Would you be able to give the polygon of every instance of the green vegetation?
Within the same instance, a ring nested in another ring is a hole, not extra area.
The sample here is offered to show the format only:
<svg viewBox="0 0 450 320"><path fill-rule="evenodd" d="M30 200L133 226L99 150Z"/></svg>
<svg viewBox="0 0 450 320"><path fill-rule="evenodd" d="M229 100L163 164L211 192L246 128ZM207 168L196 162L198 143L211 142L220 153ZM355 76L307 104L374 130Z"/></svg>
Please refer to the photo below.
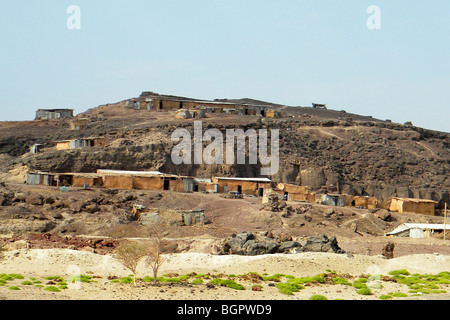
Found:
<svg viewBox="0 0 450 320"><path fill-rule="evenodd" d="M60 292L60 289L56 288L58 287L52 286L48 286L44 288L44 290L52 292Z"/></svg>
<svg viewBox="0 0 450 320"><path fill-rule="evenodd" d="M43 278L46 280L55 281L57 282L64 281L64 279L62 277L58 276L48 276Z"/></svg>
<svg viewBox="0 0 450 320"><path fill-rule="evenodd" d="M394 276L406 275L406 276L411 274L407 271L408 270L402 269L399 270L395 270L388 272L389 275Z"/></svg>
<svg viewBox="0 0 450 320"><path fill-rule="evenodd" d="M198 285L203 283L203 280L198 278L193 280L192 280L191 284L193 284Z"/></svg>
<svg viewBox="0 0 450 320"><path fill-rule="evenodd" d="M352 286L357 289L361 289L368 288L366 282L367 284L367 278L360 278L356 280L352 283Z"/></svg>
<svg viewBox="0 0 450 320"><path fill-rule="evenodd" d="M332 278L332 280L335 285L339 284L343 285L347 285L351 286L352 284L345 279L340 277L335 277L337 278Z"/></svg>
<svg viewBox="0 0 450 320"><path fill-rule="evenodd" d="M293 278L288 280L289 283L297 284L316 283L324 284L325 283L325 279L322 278L321 275L315 275L317 276L309 277L305 277Z"/></svg>
<svg viewBox="0 0 450 320"><path fill-rule="evenodd" d="M287 283L278 283L274 286L279 290L280 293L288 295L293 295L294 292L297 292L305 288L302 285L290 282L285 282Z"/></svg>
<svg viewBox="0 0 450 320"><path fill-rule="evenodd" d="M366 295L370 295L372 294L371 290L367 287L363 287L365 288L361 288L356 291L357 294Z"/></svg>
<svg viewBox="0 0 450 320"><path fill-rule="evenodd" d="M118 280L120 283L124 284L133 283L134 281L135 280L131 277L127 276L128 277L123 277Z"/></svg>
<svg viewBox="0 0 450 320"><path fill-rule="evenodd" d="M408 295L404 293L400 292L396 292L394 293L389 293L389 295L391 295L393 297L407 297Z"/></svg>
<svg viewBox="0 0 450 320"><path fill-rule="evenodd" d="M322 295L316 294L314 295L313 295L308 299L311 300L328 300L328 298Z"/></svg>
<svg viewBox="0 0 450 320"><path fill-rule="evenodd" d="M425 274L425 275L414 273L416 274L411 274L406 270L403 269L399 270L395 270L388 273L395 279L397 283L406 285L410 288L409 293L422 294L431 294L446 293L446 290L441 289L439 285L446 285L450 284L450 272L441 272L436 275Z"/></svg>
<svg viewBox="0 0 450 320"><path fill-rule="evenodd" d="M92 276L84 275L75 275L68 278L67 281L71 283L78 282L88 283L92 282ZM62 278L61 281L63 281Z"/></svg>
<svg viewBox="0 0 450 320"><path fill-rule="evenodd" d="M333 285L341 285L353 288L358 295L374 295L381 286L382 281L394 281L398 284L406 286L404 292L377 293L377 297L381 300L387 300L417 295L445 293L450 283L450 272L441 272L437 274L412 274L405 269L389 271L390 278L386 279L381 275L372 276L368 275L363 275L359 277L351 277L347 275L341 275L334 271L328 269L326 273L305 277L297 277L280 273L270 275L265 272L261 275L255 272L249 272L245 274L226 274L222 273L212 274L198 274L194 272L181 275L173 273L157 277L158 283L205 285L207 280L211 284L236 290L245 290L244 284L248 283L252 290L258 291L263 288L264 282L268 282L269 286L274 286L280 294L293 295L308 286ZM50 276L43 278L30 277L27 281L23 275L15 273L0 273L0 286L4 286L11 290L24 290L28 287L39 287L51 292L58 292L68 288L68 284L76 282L92 283L94 277L86 275L75 275L65 279L60 276ZM134 273L124 277L110 280L111 283L127 284L134 283ZM325 296L318 294L308 298L312 300L328 300ZM154 277L146 276L138 280L146 282L154 282ZM375 277L380 285L375 288L370 280ZM42 285L47 281L53 281L46 286Z"/></svg>
<svg viewBox="0 0 450 320"><path fill-rule="evenodd" d="M224 279L216 278L212 280L211 279L210 283L215 285L224 286L232 289L239 290L245 290L245 287L240 284L239 284L234 281L229 279Z"/></svg>

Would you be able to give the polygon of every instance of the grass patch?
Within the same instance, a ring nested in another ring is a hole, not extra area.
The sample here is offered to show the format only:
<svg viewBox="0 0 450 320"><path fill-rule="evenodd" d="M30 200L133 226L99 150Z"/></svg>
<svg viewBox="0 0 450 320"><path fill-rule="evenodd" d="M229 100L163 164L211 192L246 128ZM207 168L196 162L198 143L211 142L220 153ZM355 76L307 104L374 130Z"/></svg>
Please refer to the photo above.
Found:
<svg viewBox="0 0 450 320"><path fill-rule="evenodd" d="M21 285L33 285L33 282L29 281L23 281L22 280Z"/></svg>
<svg viewBox="0 0 450 320"><path fill-rule="evenodd" d="M353 280L352 286L357 289L361 289L368 288L366 282L367 284L367 278L360 278L354 281Z"/></svg>
<svg viewBox="0 0 450 320"><path fill-rule="evenodd" d="M16 286L11 286L7 289L12 290L19 290L21 289Z"/></svg>
<svg viewBox="0 0 450 320"><path fill-rule="evenodd" d="M70 283L72 283L79 282L88 283L92 282L92 276L84 275L75 275L70 277L66 280ZM60 282L64 282L64 280L62 278Z"/></svg>
<svg viewBox="0 0 450 320"><path fill-rule="evenodd" d="M135 283L134 282L134 281L132 277L126 276L128 277L125 277L119 278L119 281L117 281L123 284Z"/></svg>
<svg viewBox="0 0 450 320"><path fill-rule="evenodd" d="M199 285L203 283L203 280L199 278L192 280L191 284L198 285Z"/></svg>
<svg viewBox="0 0 450 320"><path fill-rule="evenodd" d="M347 285L351 286L352 284L348 281L346 279L339 277L335 277L337 278L332 278L332 280L335 285L339 284L343 285Z"/></svg>
<svg viewBox="0 0 450 320"><path fill-rule="evenodd" d="M416 274L411 274L404 269L399 270L395 270L388 273L393 276L397 283L406 285L410 288L409 293L418 294L431 294L446 293L447 291L440 288L440 285L446 285L450 284L450 272L441 272L436 275L426 274L425 275L414 273Z"/></svg>
<svg viewBox="0 0 450 320"><path fill-rule="evenodd" d="M287 282L295 284L317 283L323 284L325 283L325 279L324 279L319 275L315 275L317 276L309 277L302 277L289 279Z"/></svg>
<svg viewBox="0 0 450 320"><path fill-rule="evenodd" d="M274 286L279 290L280 293L288 295L293 295L294 292L297 292L305 288L302 285L290 282L285 282L287 283L278 283Z"/></svg>
<svg viewBox="0 0 450 320"><path fill-rule="evenodd" d="M357 294L364 295L370 295L372 294L371 290L367 287L363 288L361 288L356 291Z"/></svg>
<svg viewBox="0 0 450 320"><path fill-rule="evenodd" d="M328 300L328 298L322 295L316 294L311 296L310 295L309 300Z"/></svg>
<svg viewBox="0 0 450 320"><path fill-rule="evenodd" d="M234 281L229 279L224 279L216 278L212 280L211 279L210 283L215 285L224 286L232 289L239 290L245 290L245 287L240 284L239 284Z"/></svg>
<svg viewBox="0 0 450 320"><path fill-rule="evenodd" d="M44 290L52 292L60 292L60 289L54 286L48 286L44 288Z"/></svg>
<svg viewBox="0 0 450 320"><path fill-rule="evenodd" d="M398 276L403 275L407 276L411 274L405 269L401 269L399 270L395 270L388 272L389 275L394 276Z"/></svg>
<svg viewBox="0 0 450 320"><path fill-rule="evenodd" d="M394 292L396 293L389 293L389 295L391 295L393 297L407 297L408 295L404 293L398 292Z"/></svg>
<svg viewBox="0 0 450 320"><path fill-rule="evenodd" d="M62 277L58 276L48 276L43 278L46 280L49 280L58 282L63 281L65 280Z"/></svg>
<svg viewBox="0 0 450 320"><path fill-rule="evenodd" d="M382 295L377 299L386 300L392 299L392 296L390 295Z"/></svg>

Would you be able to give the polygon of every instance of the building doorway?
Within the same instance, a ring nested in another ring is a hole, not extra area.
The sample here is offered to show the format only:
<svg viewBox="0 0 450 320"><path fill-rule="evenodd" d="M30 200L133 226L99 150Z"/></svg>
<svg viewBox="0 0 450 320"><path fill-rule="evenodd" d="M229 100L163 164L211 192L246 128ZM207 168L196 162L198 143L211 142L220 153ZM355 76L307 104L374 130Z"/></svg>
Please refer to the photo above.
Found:
<svg viewBox="0 0 450 320"><path fill-rule="evenodd" d="M164 179L163 184L163 190L167 190L165 191L169 190L170 183L169 179Z"/></svg>
<svg viewBox="0 0 450 320"><path fill-rule="evenodd" d="M258 197L263 197L264 188L263 190L263 188L259 188L258 191Z"/></svg>

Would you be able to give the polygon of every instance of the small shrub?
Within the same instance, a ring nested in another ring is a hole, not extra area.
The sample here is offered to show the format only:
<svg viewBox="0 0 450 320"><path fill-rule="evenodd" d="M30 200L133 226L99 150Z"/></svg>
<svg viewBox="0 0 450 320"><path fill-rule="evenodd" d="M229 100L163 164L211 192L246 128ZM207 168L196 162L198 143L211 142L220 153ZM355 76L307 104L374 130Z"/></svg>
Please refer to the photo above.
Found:
<svg viewBox="0 0 450 320"><path fill-rule="evenodd" d="M361 288L356 291L357 294L364 295L370 295L372 294L371 290L367 287L363 288Z"/></svg>
<svg viewBox="0 0 450 320"><path fill-rule="evenodd" d="M132 277L123 277L119 279L119 282L123 284L133 283L134 281Z"/></svg>
<svg viewBox="0 0 450 320"><path fill-rule="evenodd" d="M287 281L288 283L299 284L303 284L315 282L323 284L326 281L319 275L315 275L317 276L309 277L303 277L290 279Z"/></svg>
<svg viewBox="0 0 450 320"><path fill-rule="evenodd" d="M405 275L407 276L411 274L405 269L401 269L399 270L395 270L388 272L389 275L396 276Z"/></svg>
<svg viewBox="0 0 450 320"><path fill-rule="evenodd" d="M58 282L60 281L64 281L64 279L62 277L58 276L48 276L43 278L46 280L53 280Z"/></svg>
<svg viewBox="0 0 450 320"><path fill-rule="evenodd" d="M11 286L7 289L12 290L19 290L21 289L16 286Z"/></svg>
<svg viewBox="0 0 450 320"><path fill-rule="evenodd" d="M404 293L400 292L397 292L393 293L389 293L391 296L396 297L407 297L408 295Z"/></svg>
<svg viewBox="0 0 450 320"><path fill-rule="evenodd" d="M297 292L302 289L304 289L304 287L302 285L294 283L288 282L284 283L278 283L274 286L279 290L280 293L288 295L293 295L293 292Z"/></svg>
<svg viewBox="0 0 450 320"><path fill-rule="evenodd" d="M382 300L387 300L392 299L392 296L390 295L382 295L378 298Z"/></svg>
<svg viewBox="0 0 450 320"><path fill-rule="evenodd" d="M13 274L9 274L8 276L14 279L24 279L24 276L20 274L19 274L11 273Z"/></svg>
<svg viewBox="0 0 450 320"><path fill-rule="evenodd" d="M92 276L84 275L75 275L68 278L67 281L71 283L77 282L81 282L88 283L92 282ZM61 279L61 282L65 281Z"/></svg>
<svg viewBox="0 0 450 320"><path fill-rule="evenodd" d="M232 289L239 290L245 290L245 287L240 284L239 284L234 281L229 279L224 279L216 278L212 280L211 279L210 283L216 285L225 286Z"/></svg>
<svg viewBox="0 0 450 320"><path fill-rule="evenodd" d="M0 274L0 280L5 281L3 282L14 280L14 278L12 276L4 274Z"/></svg>
<svg viewBox="0 0 450 320"><path fill-rule="evenodd" d="M178 278L169 278L161 277L157 277L157 280L160 282L178 283L182 282L182 279Z"/></svg>
<svg viewBox="0 0 450 320"><path fill-rule="evenodd" d="M313 294L310 298L309 296L309 300L328 300L328 298L322 295L316 294L314 296Z"/></svg>
<svg viewBox="0 0 450 320"><path fill-rule="evenodd" d="M359 289L368 288L366 282L367 284L367 278L360 278L356 280L352 283L352 286L357 289Z"/></svg>
<svg viewBox="0 0 450 320"><path fill-rule="evenodd" d="M203 283L203 280L198 278L193 280L192 280L191 284L198 285Z"/></svg>
<svg viewBox="0 0 450 320"><path fill-rule="evenodd" d="M343 285L347 285L351 286L352 284L345 279L344 278L336 277L337 278L332 278L332 280L335 285L339 284Z"/></svg>
<svg viewBox="0 0 450 320"><path fill-rule="evenodd" d="M30 281L23 281L22 280L21 285L32 285L34 284Z"/></svg>
<svg viewBox="0 0 450 320"><path fill-rule="evenodd" d="M60 289L56 288L58 287L52 286L48 286L44 288L44 290L52 292L60 292Z"/></svg>

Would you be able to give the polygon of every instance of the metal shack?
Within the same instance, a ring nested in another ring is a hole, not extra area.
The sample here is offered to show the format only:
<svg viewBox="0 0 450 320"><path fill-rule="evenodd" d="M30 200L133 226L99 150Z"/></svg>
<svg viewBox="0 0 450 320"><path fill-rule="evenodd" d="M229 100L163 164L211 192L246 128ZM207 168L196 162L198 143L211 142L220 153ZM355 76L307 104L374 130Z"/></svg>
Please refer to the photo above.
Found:
<svg viewBox="0 0 450 320"><path fill-rule="evenodd" d="M396 228L392 231L386 234L386 236L394 236L403 237L418 238L429 237L436 233L441 233L445 230L450 230L450 225L438 224L413 223L404 223Z"/></svg>
<svg viewBox="0 0 450 320"><path fill-rule="evenodd" d="M36 120L48 120L53 119L72 118L73 116L73 109L38 109L36 112Z"/></svg>
<svg viewBox="0 0 450 320"><path fill-rule="evenodd" d="M39 185L54 186L56 185L55 180L55 178L53 174L45 173L28 173L26 179L26 183L29 185Z"/></svg>
<svg viewBox="0 0 450 320"><path fill-rule="evenodd" d="M272 184L271 180L268 178L240 178L218 177L212 177L212 183L217 185L216 189L218 193L227 193L231 191L236 192L240 194L252 195L262 197L265 189L272 189L271 183Z"/></svg>

